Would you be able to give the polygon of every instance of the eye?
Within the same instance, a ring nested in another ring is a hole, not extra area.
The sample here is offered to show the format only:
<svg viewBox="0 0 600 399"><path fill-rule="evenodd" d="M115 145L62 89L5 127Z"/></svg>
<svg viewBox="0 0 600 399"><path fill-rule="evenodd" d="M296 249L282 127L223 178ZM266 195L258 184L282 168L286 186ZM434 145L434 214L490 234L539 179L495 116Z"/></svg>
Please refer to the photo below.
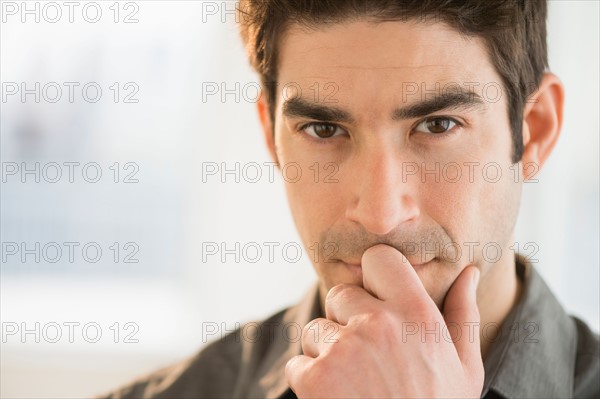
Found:
<svg viewBox="0 0 600 399"><path fill-rule="evenodd" d="M338 126L333 124L316 122L311 122L300 127L300 130L317 139L326 139L345 133L344 129Z"/></svg>
<svg viewBox="0 0 600 399"><path fill-rule="evenodd" d="M441 134L445 133L460 124L455 120L451 118L447 117L430 117L425 119L420 123L416 126L415 130L419 132L434 134Z"/></svg>

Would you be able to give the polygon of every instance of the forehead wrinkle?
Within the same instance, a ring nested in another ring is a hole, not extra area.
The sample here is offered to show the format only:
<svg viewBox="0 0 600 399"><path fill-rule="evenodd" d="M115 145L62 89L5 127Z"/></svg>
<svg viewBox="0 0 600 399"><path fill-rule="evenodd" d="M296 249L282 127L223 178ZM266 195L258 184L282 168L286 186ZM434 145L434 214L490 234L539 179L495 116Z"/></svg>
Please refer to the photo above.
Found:
<svg viewBox="0 0 600 399"><path fill-rule="evenodd" d="M388 70L386 69L393 70L413 69L430 68L445 68L447 69L452 67L447 64L421 64L423 65L411 66L358 66L336 65L327 66L331 68L348 69L355 69L366 70L370 69L375 70Z"/></svg>

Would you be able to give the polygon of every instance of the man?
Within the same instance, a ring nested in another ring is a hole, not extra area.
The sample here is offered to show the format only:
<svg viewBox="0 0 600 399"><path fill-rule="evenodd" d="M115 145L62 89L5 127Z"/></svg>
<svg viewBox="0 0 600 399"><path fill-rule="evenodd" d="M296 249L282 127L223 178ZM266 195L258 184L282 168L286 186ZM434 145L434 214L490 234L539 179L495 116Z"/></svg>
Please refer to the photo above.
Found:
<svg viewBox="0 0 600 399"><path fill-rule="evenodd" d="M266 93L257 104L268 150L280 167L293 164L305 172L300 180L285 179L289 204L305 248L318 248L312 259L320 284L297 306L278 313L254 328L255 336L237 332L213 343L190 360L157 372L114 393L111 397L489 397L600 397L598 337L582 321L567 315L535 270L512 249L523 180L531 179L549 157L561 130L564 92L560 79L547 71L545 1L462 1L352 0L340 1L245 0L239 4L242 35L252 63L260 75ZM290 326L302 326L301 339L290 336Z"/></svg>

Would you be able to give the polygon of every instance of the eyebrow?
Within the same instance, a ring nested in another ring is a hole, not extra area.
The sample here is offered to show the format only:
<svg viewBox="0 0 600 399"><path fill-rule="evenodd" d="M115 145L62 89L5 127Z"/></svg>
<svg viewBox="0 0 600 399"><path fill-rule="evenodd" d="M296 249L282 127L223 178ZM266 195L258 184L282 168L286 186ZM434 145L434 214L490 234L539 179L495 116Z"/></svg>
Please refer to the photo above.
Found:
<svg viewBox="0 0 600 399"><path fill-rule="evenodd" d="M334 106L326 106L310 102L300 97L292 97L294 98L287 99L283 105L283 115L289 117L303 117L325 122L342 122L350 124L354 123L354 118L346 111Z"/></svg>
<svg viewBox="0 0 600 399"><path fill-rule="evenodd" d="M445 110L484 108L485 104L482 98L476 93L472 91L466 92L461 91L459 92L448 92L437 95L430 99L405 106L397 109L392 112L392 120L398 120L416 118L426 116L432 113Z"/></svg>
<svg viewBox="0 0 600 399"><path fill-rule="evenodd" d="M433 96L429 99L395 109L392 113L392 120L398 120L409 119L427 116L432 113L444 110L461 109L483 108L485 104L482 98L476 92L464 92L448 92ZM324 122L332 122L352 124L356 121L350 113L340 108L333 106L328 106L310 102L300 97L294 97L285 101L283 105L283 115L289 117L301 117L308 118Z"/></svg>

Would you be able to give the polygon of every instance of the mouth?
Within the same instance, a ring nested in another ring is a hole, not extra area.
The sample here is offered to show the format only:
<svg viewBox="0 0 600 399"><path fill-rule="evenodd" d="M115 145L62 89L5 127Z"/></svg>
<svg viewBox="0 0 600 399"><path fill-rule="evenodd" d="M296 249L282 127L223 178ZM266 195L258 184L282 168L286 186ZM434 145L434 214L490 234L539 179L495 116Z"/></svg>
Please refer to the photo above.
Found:
<svg viewBox="0 0 600 399"><path fill-rule="evenodd" d="M416 269L435 262L437 261L437 257L433 257L423 262L417 263L417 261L415 258L414 262L407 258L412 267ZM346 261L340 260L341 263L350 268L356 270L358 270L362 269L362 265L360 261L359 262L353 261Z"/></svg>
<svg viewBox="0 0 600 399"><path fill-rule="evenodd" d="M361 263L356 263L346 262L342 261L342 263L351 268L357 269L361 269L362 267Z"/></svg>

